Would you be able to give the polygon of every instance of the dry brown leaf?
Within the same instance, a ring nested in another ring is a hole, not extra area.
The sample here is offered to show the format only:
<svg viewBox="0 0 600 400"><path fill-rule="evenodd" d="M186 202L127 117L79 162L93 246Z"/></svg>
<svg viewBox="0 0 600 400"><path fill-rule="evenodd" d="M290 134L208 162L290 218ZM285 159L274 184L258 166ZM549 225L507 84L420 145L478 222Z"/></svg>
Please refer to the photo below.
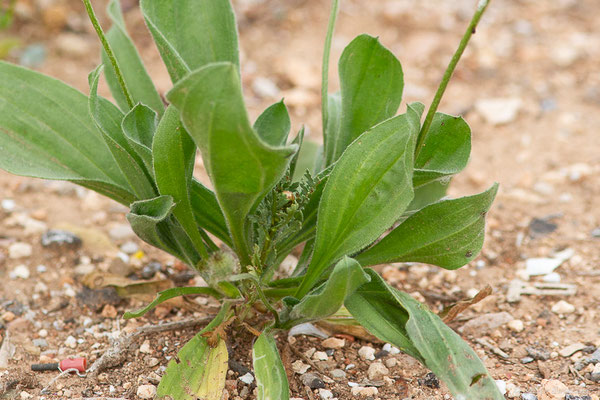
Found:
<svg viewBox="0 0 600 400"><path fill-rule="evenodd" d="M471 306L479 302L485 298L492 294L493 291L490 285L488 285L481 290L471 299L462 300L450 306L445 308L439 315L443 320L444 323L448 323L454 319L462 312Z"/></svg>

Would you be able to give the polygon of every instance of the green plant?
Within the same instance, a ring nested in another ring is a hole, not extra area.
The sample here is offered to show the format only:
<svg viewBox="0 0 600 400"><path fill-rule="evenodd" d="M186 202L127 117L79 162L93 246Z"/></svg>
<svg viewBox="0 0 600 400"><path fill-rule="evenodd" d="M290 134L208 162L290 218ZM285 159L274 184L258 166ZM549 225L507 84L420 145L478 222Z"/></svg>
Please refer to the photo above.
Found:
<svg viewBox="0 0 600 400"><path fill-rule="evenodd" d="M403 77L400 62L375 38L361 34L348 45L339 62L341 93L329 94L327 78L330 46L339 2L334 0L325 46L322 99L324 148L303 141L303 130L289 143L290 118L283 101L266 109L253 125L249 121L242 94L235 19L229 0L178 0L175 13L173 0L141 0L141 10L173 82L166 109L126 31L118 0L111 1L108 11L114 25L105 35L88 0L83 0L103 45L102 65L89 75L89 97L53 79L7 63L0 63L0 167L18 175L68 180L96 191L130 207L127 217L138 237L186 262L209 283L209 287L174 288L160 293L151 305L124 317L137 317L168 298L192 294L212 295L223 302L216 319L179 351L179 362L170 362L158 392L176 399L219 398L227 369L226 327L235 323L257 333L253 354L259 399L288 399L288 381L272 333L302 323L331 317L344 306L358 324L422 362L442 379L457 399L502 399L494 382L473 350L435 314L403 292L389 286L374 270L365 267L390 262L423 262L454 270L476 257L483 244L485 216L496 194L496 185L478 195L451 200L443 199L451 177L465 168L470 152L470 129L462 118L436 112L447 83L488 2L481 1L422 124L423 104L410 104L404 114L396 115L402 97ZM293 275L275 280L275 273L284 258L299 245L305 245ZM215 191L209 190L191 176L198 148ZM97 95L97 86L103 72L117 105Z"/></svg>

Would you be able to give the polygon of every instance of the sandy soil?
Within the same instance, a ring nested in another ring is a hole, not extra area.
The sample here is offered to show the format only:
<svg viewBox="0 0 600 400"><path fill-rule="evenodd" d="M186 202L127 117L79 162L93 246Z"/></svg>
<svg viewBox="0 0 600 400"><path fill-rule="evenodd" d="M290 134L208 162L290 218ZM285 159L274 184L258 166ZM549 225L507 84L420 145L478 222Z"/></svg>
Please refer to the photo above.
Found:
<svg viewBox="0 0 600 400"><path fill-rule="evenodd" d="M499 181L501 190L489 215L486 244L479 258L455 273L421 265L383 267L383 274L391 283L423 300L436 311L490 284L495 293L450 323L475 348L495 379L505 382L512 398L520 398L519 391L541 395L549 380L562 381L572 399L599 399L600 385L590 380L593 364L580 368L600 344L600 207L600 139L600 38L597 18L600 6L595 0L537 2L496 0L492 3L453 79L440 110L465 116L473 131L473 151L468 169L455 179L450 192L454 196L476 193ZM215 312L213 302L197 300L163 306L136 322L119 319L123 312L145 303L142 297L122 299L108 290L91 299L84 287L84 276L91 271L154 279L156 285L193 281L182 265L139 241L124 227L126 208L69 184L16 177L0 171L0 280L0 337L17 348L6 371L0 370L0 398L135 398L139 385L156 385L169 359L197 331L196 327L144 336L134 341L122 364L93 377L65 376L51 383L57 372L30 373L31 363L56 361L71 356L83 356L93 363L121 333L131 333L140 325L205 316ZM307 123L311 140L320 141L319 87L320 61L329 5L317 0L262 1L238 0L235 5L240 27L245 94L252 116L283 96L292 114L294 130ZM402 0L343 1L332 53L332 67L347 43L363 31L376 36L401 59L405 75L405 102L420 101L428 103L469 18L475 1ZM321 339L299 336L292 347L283 335L279 340L285 364L301 359L322 375L326 387L337 399L352 399L350 381L377 386L379 399L447 399L449 392L425 379L428 372L406 356L379 352L383 345L350 338L325 361L311 360L313 350L324 351ZM43 46L46 56L35 68L87 92L87 74L99 61L99 47L81 4L73 0L19 0L15 24L0 37L18 37L22 45L10 54L9 61L21 62L33 45ZM162 94L170 88L168 76L145 28L135 1L123 1L128 26ZM238 362L229 371L226 398L254 399L254 387L237 379L250 364L249 333L232 331L232 359ZM516 278L531 286L556 278L575 289L575 294L524 294L511 298ZM66 228L84 239L81 247L46 248L39 241L48 228ZM371 362L358 357L359 347L373 346L390 371L384 382L370 382L366 373ZM525 276L527 259L568 255L552 276ZM289 373L294 397L319 400L324 392L305 387L299 374ZM501 312L511 314L504 323L465 328L487 315L501 319ZM33 254L14 259L8 251L16 243L30 243ZM118 258L119 247L132 253L125 262ZM157 273L146 267L152 260L162 264ZM346 378L332 378L333 369L345 370ZM331 70L331 88L337 85L335 67ZM530 352L542 359L523 363ZM579 342L573 355L564 349ZM559 301L570 303L563 310L556 306ZM48 384L48 395L39 393Z"/></svg>

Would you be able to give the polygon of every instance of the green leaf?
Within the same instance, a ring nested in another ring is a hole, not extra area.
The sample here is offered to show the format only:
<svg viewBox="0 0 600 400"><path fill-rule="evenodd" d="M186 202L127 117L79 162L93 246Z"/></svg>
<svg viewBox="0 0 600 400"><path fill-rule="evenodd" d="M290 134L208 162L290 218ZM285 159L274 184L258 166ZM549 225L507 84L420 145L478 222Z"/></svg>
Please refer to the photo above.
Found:
<svg viewBox="0 0 600 400"><path fill-rule="evenodd" d="M413 197L412 178L413 155L415 142L419 127L418 116L410 107L407 113L393 118L378 125L365 133L351 145L346 150L333 169L325 187L319 205L315 249L304 280L297 294L299 298L308 292L326 269L334 262L343 256L357 252L374 241L401 216Z"/></svg>
<svg viewBox="0 0 600 400"><path fill-rule="evenodd" d="M445 179L463 170L467 166L471 148L471 132L469 126L462 118L440 113L436 113L434 117L425 142L415 162L415 168L413 180L414 186L418 187L436 180Z"/></svg>
<svg viewBox="0 0 600 400"><path fill-rule="evenodd" d="M283 101L283 100L270 106L261 114L255 122L253 128L261 139L267 144L273 146L282 146L286 144L290 129L291 129L291 123L287 108Z"/></svg>
<svg viewBox="0 0 600 400"><path fill-rule="evenodd" d="M435 265L448 269L455 269L464 265L476 257L481 249L484 239L485 216L495 197L498 185L496 184L485 192L477 195L450 200L445 200L425 207L411 216L402 223L375 245L355 258L363 265L372 265L395 262L421 262Z"/></svg>
<svg viewBox="0 0 600 400"><path fill-rule="evenodd" d="M146 199L154 197L156 194L149 173L145 169L143 160L139 156L129 145L129 143L122 130L121 124L123 120L124 116L118 108L105 99L98 96L97 91L102 66L100 66L89 74L90 89L89 106L89 111L96 125L102 134L109 149L127 181L132 191L138 199Z"/></svg>
<svg viewBox="0 0 600 400"><path fill-rule="evenodd" d="M164 104L144 66L137 50L127 33L119 0L111 0L107 8L107 13L111 19L113 25L106 35L108 41L113 51L127 87L135 103L141 103L149 107L161 115L164 111ZM118 80L114 69L106 53L102 50L102 60L105 66L105 77L112 94L120 109L126 113L130 108Z"/></svg>
<svg viewBox="0 0 600 400"><path fill-rule="evenodd" d="M253 348L253 366L257 382L257 387L258 391L257 400L289 400L289 387L286 373L282 362L274 339L270 331L263 331L255 342Z"/></svg>
<svg viewBox="0 0 600 400"><path fill-rule="evenodd" d="M141 8L147 24L174 84L181 79L189 72L197 69L209 63L218 62L229 62L236 65L239 71L239 57L238 42L235 16L229 0L213 0L209 1L187 0L141 0Z"/></svg>
<svg viewBox="0 0 600 400"><path fill-rule="evenodd" d="M300 152L301 152L304 141L305 128L303 125L302 127L292 142L294 144L298 146L298 149L290 161L288 175L294 180L296 173L297 166L299 159Z"/></svg>
<svg viewBox="0 0 600 400"><path fill-rule="evenodd" d="M173 298L188 295L200 294L212 296L219 299L221 296L217 291L209 287L175 287L159 292L154 300L146 306L135 311L127 311L123 316L124 319L138 318L157 306L162 303Z"/></svg>
<svg viewBox="0 0 600 400"><path fill-rule="evenodd" d="M207 338L201 336L202 332L193 337L178 353L177 360L170 361L158 387L157 393L158 399L169 395L171 399L184 400L194 400L198 399L209 400L220 400L222 396L228 368L228 353L226 344L223 339L219 339L215 348L209 346Z"/></svg>
<svg viewBox="0 0 600 400"><path fill-rule="evenodd" d="M293 145L285 147L272 147L262 141L250 126L242 95L241 85L236 65L228 63L211 64L195 71L179 82L175 86L167 95L169 101L179 109L183 123L201 151L205 167L215 189L216 195L229 227L236 250L243 264L248 264L250 251L247 235L246 216L253 211L269 190L282 178L297 147Z"/></svg>
<svg viewBox="0 0 600 400"><path fill-rule="evenodd" d="M169 106L158 127L152 147L155 178L160 194L171 196L176 204L173 214L187 234L197 250L206 257L207 251L194 217L190 196L190 188L192 179L196 150L195 144L181 125L178 111L174 107Z"/></svg>
<svg viewBox="0 0 600 400"><path fill-rule="evenodd" d="M411 203L406 210L408 212L413 212L421 209L428 205L436 202L445 196L451 180L435 180L414 188L414 197Z"/></svg>
<svg viewBox="0 0 600 400"><path fill-rule="evenodd" d="M370 277L364 272L360 264L353 259L346 257L337 263L328 279L321 285L310 292L297 304L291 310L289 316L294 325L304 322L326 318L336 313L343 304L346 298L351 295L362 285L370 281Z"/></svg>
<svg viewBox="0 0 600 400"><path fill-rule="evenodd" d="M214 235L231 248L232 244L224 217L214 193L199 182L193 178L190 190L190 199L192 208L196 222L199 226L205 229Z"/></svg>
<svg viewBox="0 0 600 400"><path fill-rule="evenodd" d="M390 51L380 44L377 38L364 34L357 37L346 47L339 61L339 69L341 92L341 105L334 95L329 97L329 116L324 140L326 156L326 165L330 165L339 158L346 148L351 143L363 133L378 123L395 115L402 99L403 83L403 73L400 63Z"/></svg>
<svg viewBox="0 0 600 400"><path fill-rule="evenodd" d="M370 276L370 282L363 285L345 300L344 305L357 321L372 334L381 340L388 342L420 361L424 361L418 350L412 343L406 330L406 324L409 318L408 312L398 304L398 302L385 282L373 269L364 269L365 273Z"/></svg>
<svg viewBox="0 0 600 400"><path fill-rule="evenodd" d="M157 125L157 115L155 111L145 105L137 104L124 118L122 122L121 127L130 147L139 157L143 162L146 169L152 176L154 172L152 162L152 144Z"/></svg>
<svg viewBox="0 0 600 400"><path fill-rule="evenodd" d="M474 400L500 400L504 398L499 392L495 382L475 352L451 329L435 314L407 294L390 287L375 271L369 269L365 270L371 277L371 282L360 288L344 303L351 314L371 333L379 338L396 346L423 363L429 368L444 382L455 398Z"/></svg>
<svg viewBox="0 0 600 400"><path fill-rule="evenodd" d="M0 61L0 167L14 174L46 179L67 180L97 191L127 206L134 198L125 179L90 115L88 109L88 98L80 92L57 80L27 69Z"/></svg>
<svg viewBox="0 0 600 400"><path fill-rule="evenodd" d="M307 170L312 174L313 176L322 158L322 146L317 143L307 139L303 141L298 154L298 158L294 174L292 180L298 182L303 177Z"/></svg>
<svg viewBox="0 0 600 400"><path fill-rule="evenodd" d="M133 230L141 239L150 244L166 251L176 256L180 256L179 250L168 234L168 230L166 223L175 205L171 196L160 196L152 199L139 201L132 203L130 211L126 216Z"/></svg>

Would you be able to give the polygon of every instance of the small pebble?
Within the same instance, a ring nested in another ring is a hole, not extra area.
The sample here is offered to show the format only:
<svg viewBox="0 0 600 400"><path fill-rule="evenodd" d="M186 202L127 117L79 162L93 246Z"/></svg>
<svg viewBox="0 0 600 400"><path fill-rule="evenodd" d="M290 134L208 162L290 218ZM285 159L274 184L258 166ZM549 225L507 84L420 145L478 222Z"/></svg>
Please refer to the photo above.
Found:
<svg viewBox="0 0 600 400"><path fill-rule="evenodd" d="M30 272L27 266L23 265L18 265L11 271L9 275L11 279L28 279L30 276Z"/></svg>
<svg viewBox="0 0 600 400"><path fill-rule="evenodd" d="M525 357L521 359L521 363L523 364L527 364L532 362L536 360L532 357Z"/></svg>
<svg viewBox="0 0 600 400"><path fill-rule="evenodd" d="M594 382L600 382L600 363L597 363L592 371L590 375L590 380Z"/></svg>
<svg viewBox="0 0 600 400"><path fill-rule="evenodd" d="M586 347L584 344L580 343L574 343L562 349L558 352L560 356L565 357L569 357L575 353L580 351L584 349Z"/></svg>
<svg viewBox="0 0 600 400"><path fill-rule="evenodd" d="M535 394L531 393L522 393L521 395L521 399L524 400L538 400L537 396Z"/></svg>
<svg viewBox="0 0 600 400"><path fill-rule="evenodd" d="M44 348L48 347L48 344L46 340L42 338L37 338L39 339L33 339L32 344L33 342L33 345L40 348Z"/></svg>
<svg viewBox="0 0 600 400"><path fill-rule="evenodd" d="M551 358L551 353L547 350L542 348L528 347L527 346L526 350L530 357L531 357L536 360L541 360L543 361L547 360Z"/></svg>
<svg viewBox="0 0 600 400"><path fill-rule="evenodd" d="M322 344L323 347L331 349L336 349L343 348L345 345L345 340L343 339L338 338L334 337L330 337L330 338L323 340L321 344Z"/></svg>
<svg viewBox="0 0 600 400"><path fill-rule="evenodd" d="M433 389L438 389L440 386L440 382L436 375L434 373L430 372L426 374L425 378L421 379L418 380L419 384L421 384Z"/></svg>
<svg viewBox="0 0 600 400"><path fill-rule="evenodd" d="M395 355L400 353L400 350L396 347L388 343L386 343L382 348L382 350L387 352L392 355Z"/></svg>
<svg viewBox="0 0 600 400"><path fill-rule="evenodd" d="M325 388L325 384L324 382L320 377L313 373L307 373L301 376L301 380L304 385L309 387L309 388L315 390L313 389Z"/></svg>
<svg viewBox="0 0 600 400"><path fill-rule="evenodd" d="M4 312L0 318L5 322L9 322L13 321L16 317L16 316L13 312L9 311L5 312L5 314Z"/></svg>
<svg viewBox="0 0 600 400"><path fill-rule="evenodd" d="M570 314L574 312L575 312L575 306L563 300L560 300L552 306L551 311L555 313L556 314Z"/></svg>
<svg viewBox="0 0 600 400"><path fill-rule="evenodd" d="M396 366L398 361L397 359L392 357L385 360L385 363L386 367L391 368L395 367Z"/></svg>
<svg viewBox="0 0 600 400"><path fill-rule="evenodd" d="M304 363L300 360L295 360L291 365L294 372L301 375L307 372L307 371L310 367L310 365Z"/></svg>
<svg viewBox="0 0 600 400"><path fill-rule="evenodd" d="M148 354L152 354L152 348L151 348L149 340L145 340L140 347L139 350L142 353Z"/></svg>
<svg viewBox="0 0 600 400"><path fill-rule="evenodd" d="M29 243L17 242L9 245L9 258L14 259L28 257L32 255L32 247Z"/></svg>
<svg viewBox="0 0 600 400"><path fill-rule="evenodd" d="M507 324L507 325L510 330L514 332L522 332L524 329L524 325L523 321L519 320L520 319L516 319L511 321Z"/></svg>
<svg viewBox="0 0 600 400"><path fill-rule="evenodd" d="M510 398L519 398L521 395L521 388L511 382L506 383L507 396Z"/></svg>
<svg viewBox="0 0 600 400"><path fill-rule="evenodd" d="M118 224L112 227L109 231L109 236L114 240L122 240L130 238L135 236L135 234L129 224Z"/></svg>
<svg viewBox="0 0 600 400"><path fill-rule="evenodd" d="M48 335L48 331L45 329L40 329L42 330L38 331L38 335L43 338L47 337Z"/></svg>
<svg viewBox="0 0 600 400"><path fill-rule="evenodd" d="M346 372L340 369L335 369L331 371L331 374L332 378L337 379L345 379L346 377Z"/></svg>
<svg viewBox="0 0 600 400"><path fill-rule="evenodd" d="M153 261L144 266L141 273L141 277L144 279L149 279L153 278L155 274L161 270L161 264L157 262Z"/></svg>
<svg viewBox="0 0 600 400"><path fill-rule="evenodd" d="M11 212L15 210L16 205L15 201L12 199L3 199L1 202L1 206L3 210L7 212Z"/></svg>
<svg viewBox="0 0 600 400"><path fill-rule="evenodd" d="M363 387L357 386L359 387L353 387L351 390L352 396L370 397L376 396L378 393L378 389L375 387Z"/></svg>
<svg viewBox="0 0 600 400"><path fill-rule="evenodd" d="M379 362L375 362L370 365L367 372L368 378L373 381L376 380L381 380L384 376L388 376L389 372L388 368L383 365L383 364Z"/></svg>
<svg viewBox="0 0 600 400"><path fill-rule="evenodd" d="M238 379L243 382L249 385L254 381L254 376L252 375L253 374L249 372L239 377Z"/></svg>
<svg viewBox="0 0 600 400"><path fill-rule="evenodd" d="M319 389L319 394L320 398L324 400L331 399L333 398L333 394L330 390L324 389L320 388L322 389Z"/></svg>
<svg viewBox="0 0 600 400"><path fill-rule="evenodd" d="M68 336L64 342L66 346L71 348L73 349L77 347L77 340L72 336Z"/></svg>
<svg viewBox="0 0 600 400"><path fill-rule="evenodd" d="M501 394L504 395L507 393L507 383L503 380L495 380L496 385Z"/></svg>
<svg viewBox="0 0 600 400"><path fill-rule="evenodd" d="M312 358L315 360L323 361L327 361L329 357L328 357L327 353L321 351L317 351L313 354Z"/></svg>
<svg viewBox="0 0 600 400"><path fill-rule="evenodd" d="M74 234L70 232L62 230L49 230L42 235L41 242L42 246L47 247L63 247L76 248L81 246L82 242L80 238Z"/></svg>
<svg viewBox="0 0 600 400"><path fill-rule="evenodd" d="M550 380L543 379L541 385L541 386L537 393L539 400L563 400L568 390L567 386L558 380L554 379Z"/></svg>
<svg viewBox="0 0 600 400"><path fill-rule="evenodd" d="M375 350L373 347L369 346L363 346L359 349L358 354L362 359L367 360L374 360L375 358Z"/></svg>
<svg viewBox="0 0 600 400"><path fill-rule="evenodd" d="M152 399L156 396L157 388L153 385L140 385L137 390L137 396L142 399Z"/></svg>
<svg viewBox="0 0 600 400"><path fill-rule="evenodd" d="M139 247L135 242L129 241L125 243L120 247L120 250L125 253L130 255L136 253L139 249Z"/></svg>

